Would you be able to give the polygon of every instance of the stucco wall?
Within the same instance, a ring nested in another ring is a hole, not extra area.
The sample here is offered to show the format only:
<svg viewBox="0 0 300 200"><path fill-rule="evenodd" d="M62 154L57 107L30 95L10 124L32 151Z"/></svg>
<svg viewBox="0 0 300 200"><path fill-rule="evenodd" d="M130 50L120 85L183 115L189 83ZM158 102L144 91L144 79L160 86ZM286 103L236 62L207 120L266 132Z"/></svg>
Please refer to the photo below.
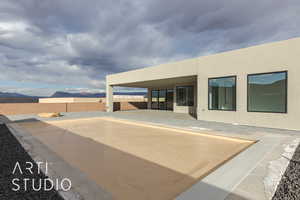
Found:
<svg viewBox="0 0 300 200"><path fill-rule="evenodd" d="M60 112L66 112L66 104L62 103L41 104L39 103L6 103L4 104L0 104L0 114L8 115L21 114L26 114L41 113Z"/></svg>
<svg viewBox="0 0 300 200"><path fill-rule="evenodd" d="M39 103L67 103L84 102L101 102L101 98L75 98L72 97L68 98L39 98Z"/></svg>
<svg viewBox="0 0 300 200"><path fill-rule="evenodd" d="M203 120L224 122L266 127L300 130L300 125L299 121L300 115L300 80L299 76L300 72L300 62L299 58L300 46L300 39L294 39L290 40L264 45L224 53L202 58L199 58L198 75L198 119ZM247 74L283 71L288 70L288 114L276 113L269 113L247 112ZM230 75L237 75L237 111L216 111L208 110L208 78L215 77L229 76Z"/></svg>
<svg viewBox="0 0 300 200"><path fill-rule="evenodd" d="M5 115L28 114L48 113L57 112L75 112L98 111L105 111L105 103L91 103L87 102L89 103L6 103L0 104L0 114ZM146 109L147 107L147 102L114 102L115 110L129 110Z"/></svg>

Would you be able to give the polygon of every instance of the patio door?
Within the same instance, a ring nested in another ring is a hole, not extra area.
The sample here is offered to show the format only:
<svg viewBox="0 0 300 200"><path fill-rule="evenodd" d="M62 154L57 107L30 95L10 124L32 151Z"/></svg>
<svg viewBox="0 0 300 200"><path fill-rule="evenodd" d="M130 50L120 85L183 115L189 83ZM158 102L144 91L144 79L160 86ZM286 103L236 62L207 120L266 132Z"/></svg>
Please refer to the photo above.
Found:
<svg viewBox="0 0 300 200"><path fill-rule="evenodd" d="M159 109L158 101L159 97L159 90L152 90L151 93L151 109Z"/></svg>
<svg viewBox="0 0 300 200"><path fill-rule="evenodd" d="M159 100L158 98L159 104L159 110L166 110L166 90L159 90Z"/></svg>
<svg viewBox="0 0 300 200"><path fill-rule="evenodd" d="M173 90L167 89L164 89L160 90L152 90L151 93L151 109L166 110L173 110Z"/></svg>
<svg viewBox="0 0 300 200"><path fill-rule="evenodd" d="M167 93L166 98L166 109L169 110L173 110L173 99L174 95L173 97L174 94L173 89L167 89L167 92L166 95Z"/></svg>

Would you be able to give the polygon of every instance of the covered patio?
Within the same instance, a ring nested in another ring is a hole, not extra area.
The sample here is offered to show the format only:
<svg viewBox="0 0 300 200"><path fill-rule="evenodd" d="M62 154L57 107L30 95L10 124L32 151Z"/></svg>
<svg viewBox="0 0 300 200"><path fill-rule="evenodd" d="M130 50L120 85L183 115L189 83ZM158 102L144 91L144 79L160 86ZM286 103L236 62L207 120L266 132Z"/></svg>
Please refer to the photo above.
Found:
<svg viewBox="0 0 300 200"><path fill-rule="evenodd" d="M146 81L118 83L114 84L107 83L107 97L106 101L107 111L110 112L114 111L113 98L113 91L114 87L142 88L147 89L147 109L156 110L173 111L177 113L185 113L189 114L194 117L196 117L197 109L197 76L190 76L178 77L163 79L150 80Z"/></svg>

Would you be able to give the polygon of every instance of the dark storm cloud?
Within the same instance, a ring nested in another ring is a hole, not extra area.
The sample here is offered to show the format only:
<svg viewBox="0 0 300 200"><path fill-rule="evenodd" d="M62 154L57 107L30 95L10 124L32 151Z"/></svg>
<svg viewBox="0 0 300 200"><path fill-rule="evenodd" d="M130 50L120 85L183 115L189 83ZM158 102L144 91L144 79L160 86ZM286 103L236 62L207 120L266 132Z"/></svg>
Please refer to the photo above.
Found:
<svg viewBox="0 0 300 200"><path fill-rule="evenodd" d="M85 1L79 0L1 0L0 5L0 70L6 72L0 75L0 80L19 80L55 84L78 85L85 88L104 88L104 77L108 74L160 63L233 49L261 43L291 38L300 35L300 2L296 0L254 0L250 1L240 0L189 0L185 1L179 0L118 0L114 1L94 0Z"/></svg>
<svg viewBox="0 0 300 200"><path fill-rule="evenodd" d="M184 3L180 0L165 1L150 1L147 17L153 24L159 24L165 29L173 32L184 31L199 33L201 32L219 30L225 31L226 30L248 26L254 23L267 25L275 23L277 22L272 20L266 21L265 19L284 17L291 16L299 11L299 2L294 0L280 1L282 0L256 0L252 1L236 0L221 1L215 0L207 1L191 0ZM150 13L155 10L154 14Z"/></svg>

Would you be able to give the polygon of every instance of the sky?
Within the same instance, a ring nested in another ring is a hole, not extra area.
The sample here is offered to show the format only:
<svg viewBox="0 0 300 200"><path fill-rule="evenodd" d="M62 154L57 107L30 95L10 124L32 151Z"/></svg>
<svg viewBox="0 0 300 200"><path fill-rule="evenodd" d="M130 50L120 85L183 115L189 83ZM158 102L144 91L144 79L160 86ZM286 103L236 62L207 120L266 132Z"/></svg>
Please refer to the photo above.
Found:
<svg viewBox="0 0 300 200"><path fill-rule="evenodd" d="M294 0L172 0L87 0L0 0L0 92L17 92L25 94L47 96L56 91L81 92L105 92L105 76L109 74L200 56L207 55L269 42L287 39L300 36L300 0Z"/></svg>

